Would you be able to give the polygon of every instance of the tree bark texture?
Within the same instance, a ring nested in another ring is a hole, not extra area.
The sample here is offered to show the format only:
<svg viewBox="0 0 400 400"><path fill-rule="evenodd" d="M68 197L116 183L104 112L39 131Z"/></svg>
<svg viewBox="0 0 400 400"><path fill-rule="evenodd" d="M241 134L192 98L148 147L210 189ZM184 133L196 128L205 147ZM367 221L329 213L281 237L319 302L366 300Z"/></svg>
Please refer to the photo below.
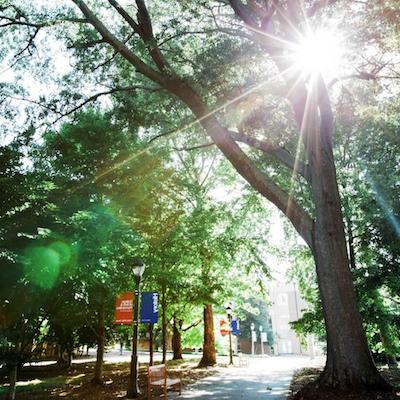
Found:
<svg viewBox="0 0 400 400"><path fill-rule="evenodd" d="M216 353L215 342L214 327L213 312L213 308L211 304L205 304L204 307L204 311L203 315L204 321L204 332L203 349L203 353L202 358L199 364L199 367L212 366L216 364Z"/></svg>
<svg viewBox="0 0 400 400"><path fill-rule="evenodd" d="M173 356L173 360L178 360L183 359L182 352L182 346L181 329L182 321L178 321L175 315L173 317L173 333L172 340Z"/></svg>
<svg viewBox="0 0 400 400"><path fill-rule="evenodd" d="M311 173L311 187L315 208L315 220L312 250L314 257L327 335L327 360L325 368L320 378L320 384L332 387L385 386L385 382L381 377L374 363L368 347L367 339L363 329L357 303L356 294L349 266L342 213L332 148L333 119L329 112L325 112L320 100L313 108L312 100L308 100L312 104L304 111L310 115L304 115L302 126L305 131L305 142ZM320 95L323 87L318 86L314 90Z"/></svg>
<svg viewBox="0 0 400 400"><path fill-rule="evenodd" d="M94 371L94 375L92 381L95 384L103 384L103 363L104 359L105 339L105 313L103 305L98 312L98 320L97 335L96 333L97 339L97 344L96 363Z"/></svg>

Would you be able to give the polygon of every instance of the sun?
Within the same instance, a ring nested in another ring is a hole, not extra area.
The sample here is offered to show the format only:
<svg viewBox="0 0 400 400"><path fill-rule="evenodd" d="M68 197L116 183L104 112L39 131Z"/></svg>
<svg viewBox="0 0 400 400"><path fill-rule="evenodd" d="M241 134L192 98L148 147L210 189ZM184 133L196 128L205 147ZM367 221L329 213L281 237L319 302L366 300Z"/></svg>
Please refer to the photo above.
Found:
<svg viewBox="0 0 400 400"><path fill-rule="evenodd" d="M306 75L314 75L319 73L323 75L334 75L340 67L343 56L343 47L340 35L336 31L322 30L311 32L300 38L299 42L295 45L293 54L294 64L295 68L299 70Z"/></svg>

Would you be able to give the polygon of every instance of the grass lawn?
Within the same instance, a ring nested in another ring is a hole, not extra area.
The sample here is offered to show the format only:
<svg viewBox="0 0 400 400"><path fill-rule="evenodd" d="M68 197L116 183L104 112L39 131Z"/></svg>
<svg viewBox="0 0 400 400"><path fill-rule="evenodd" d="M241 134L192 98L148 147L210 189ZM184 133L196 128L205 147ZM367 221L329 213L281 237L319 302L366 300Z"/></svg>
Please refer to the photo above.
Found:
<svg viewBox="0 0 400 400"><path fill-rule="evenodd" d="M98 399L103 400L123 398L126 394L129 370L129 363L105 363L104 368L104 384L97 386L92 384L91 380L93 375L94 363L86 363L84 364L74 364L70 370L62 370L55 365L43 367L25 367L18 378L16 399L27 400L44 400L60 398L93 400ZM168 361L168 371L172 376L181 375L183 384L192 383L201 378L216 373L219 368L196 368L199 360L195 359ZM147 365L141 364L139 382L143 400L145 398ZM0 382L0 399L6 399L9 384L3 378Z"/></svg>

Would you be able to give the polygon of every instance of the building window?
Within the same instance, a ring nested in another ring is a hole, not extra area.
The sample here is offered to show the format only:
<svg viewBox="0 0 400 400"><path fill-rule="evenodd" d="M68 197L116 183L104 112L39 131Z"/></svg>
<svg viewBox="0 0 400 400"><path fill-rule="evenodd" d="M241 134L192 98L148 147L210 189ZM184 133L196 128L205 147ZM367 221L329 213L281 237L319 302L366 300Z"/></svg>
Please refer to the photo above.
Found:
<svg viewBox="0 0 400 400"><path fill-rule="evenodd" d="M285 293L280 293L278 296L278 305L283 306L288 305L288 295Z"/></svg>

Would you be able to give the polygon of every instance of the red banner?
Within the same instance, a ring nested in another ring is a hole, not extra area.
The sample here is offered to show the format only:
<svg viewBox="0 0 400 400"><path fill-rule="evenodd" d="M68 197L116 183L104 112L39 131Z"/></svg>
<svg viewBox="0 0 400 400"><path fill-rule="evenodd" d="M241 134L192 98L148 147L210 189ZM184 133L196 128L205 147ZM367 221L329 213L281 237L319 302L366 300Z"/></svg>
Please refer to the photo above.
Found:
<svg viewBox="0 0 400 400"><path fill-rule="evenodd" d="M228 322L224 320L220 320L220 332L223 336L228 334L229 332L229 324Z"/></svg>
<svg viewBox="0 0 400 400"><path fill-rule="evenodd" d="M127 292L122 294L116 298L115 311L115 324L132 324L132 310L134 294L131 292Z"/></svg>

